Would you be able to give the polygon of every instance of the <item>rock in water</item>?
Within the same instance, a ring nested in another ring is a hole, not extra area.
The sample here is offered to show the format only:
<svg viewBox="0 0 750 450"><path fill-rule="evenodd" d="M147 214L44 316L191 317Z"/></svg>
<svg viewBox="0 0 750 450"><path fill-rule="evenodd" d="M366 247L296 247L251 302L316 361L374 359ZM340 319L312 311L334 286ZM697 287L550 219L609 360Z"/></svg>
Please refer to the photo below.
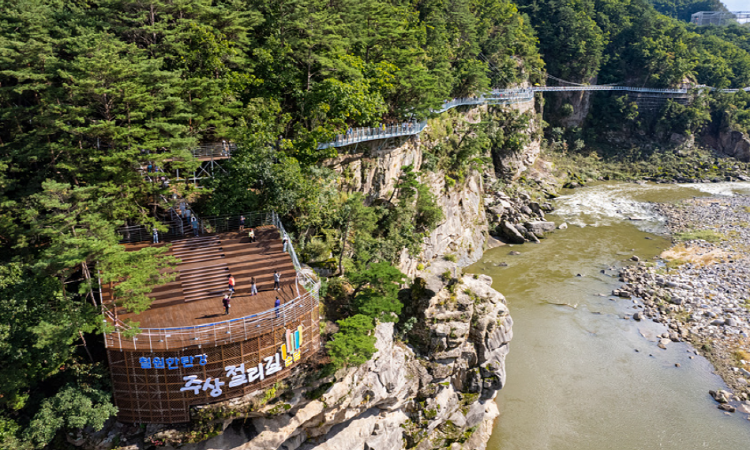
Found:
<svg viewBox="0 0 750 450"><path fill-rule="evenodd" d="M736 409L734 406L724 403L719 405L718 404L718 409L723 410L728 412L733 413L737 410Z"/></svg>
<svg viewBox="0 0 750 450"><path fill-rule="evenodd" d="M555 228L554 222L542 221L533 221L529 222L525 222L524 226L528 231L532 233L538 237L543 237L545 233L553 231Z"/></svg>
<svg viewBox="0 0 750 450"><path fill-rule="evenodd" d="M517 244L523 244L525 241L524 237L518 231L511 223L507 221L503 221L499 227L500 234L510 242Z"/></svg>

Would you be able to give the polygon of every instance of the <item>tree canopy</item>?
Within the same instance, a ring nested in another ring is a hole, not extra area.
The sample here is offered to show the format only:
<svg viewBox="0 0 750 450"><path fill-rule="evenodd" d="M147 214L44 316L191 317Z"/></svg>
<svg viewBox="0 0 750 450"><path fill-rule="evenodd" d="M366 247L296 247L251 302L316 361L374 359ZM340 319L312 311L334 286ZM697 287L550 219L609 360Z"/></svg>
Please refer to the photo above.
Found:
<svg viewBox="0 0 750 450"><path fill-rule="evenodd" d="M139 225L161 229L170 198L189 196L200 213L222 215L250 209L274 209L283 217L303 254L352 281L356 291L329 349L338 365L358 364L374 353L373 320L392 320L401 310L397 289L404 277L394 266L404 254L418 255L425 237L442 221L442 210L425 180L430 171L443 171L447 187L465 180L469 171L481 169L487 149L494 143L519 149L522 121L501 117L473 126L460 138L440 139L419 171L404 166L384 199L361 194L349 178L320 163L338 155L336 148L319 146L347 128L426 118L447 98L483 94L487 89L545 82L546 73L575 82L615 82L662 87L688 82L724 87L750 86L750 30L740 26L698 28L680 21L703 0L655 0L659 13L645 0L337 0L148 0L63 1L59 0L0 0L0 246L0 350L6 382L0 390L0 447L43 448L70 427L99 426L114 413L102 364L89 355L86 339L101 330L98 284L116 281L115 299L134 313L149 308L149 291L169 280L167 268L174 263L159 247L127 252L118 244L121 225ZM660 126L695 131L711 119L747 132L750 127L748 94L718 96L690 107L669 103ZM200 162L190 153L197 145L233 141L237 147L223 174L197 188L184 182L158 183L155 177L195 170ZM626 100L613 100L612 113L635 120L639 114Z"/></svg>

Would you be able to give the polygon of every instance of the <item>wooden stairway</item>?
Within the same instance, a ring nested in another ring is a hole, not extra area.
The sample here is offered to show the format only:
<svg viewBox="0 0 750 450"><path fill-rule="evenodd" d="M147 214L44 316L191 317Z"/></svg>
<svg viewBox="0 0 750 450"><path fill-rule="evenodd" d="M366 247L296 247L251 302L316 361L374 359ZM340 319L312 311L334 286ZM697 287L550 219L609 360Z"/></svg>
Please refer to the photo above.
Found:
<svg viewBox="0 0 750 450"><path fill-rule="evenodd" d="M179 262L174 269L175 280L155 288L149 295L153 300L150 310L206 300L215 301L228 292L228 277L230 273L236 278L236 297L250 295L251 279L255 278L257 287L260 292L273 290L273 274L276 269L281 277L281 285L290 294L289 287L295 284L296 272L289 254L283 252L283 245L279 231L271 226L255 227L256 242L251 243L247 234L249 228L242 232L230 232L214 235L191 237L172 241L168 255L178 258ZM129 250L136 250L153 244L141 243L127 246ZM105 302L109 297L109 292L105 292ZM155 244L160 247L166 244Z"/></svg>

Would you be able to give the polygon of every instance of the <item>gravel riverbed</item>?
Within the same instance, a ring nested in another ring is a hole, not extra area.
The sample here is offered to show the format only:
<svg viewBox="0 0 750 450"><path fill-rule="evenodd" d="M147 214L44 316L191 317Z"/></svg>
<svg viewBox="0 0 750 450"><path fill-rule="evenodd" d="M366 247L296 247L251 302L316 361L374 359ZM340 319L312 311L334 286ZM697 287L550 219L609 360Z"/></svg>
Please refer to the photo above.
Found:
<svg viewBox="0 0 750 450"><path fill-rule="evenodd" d="M619 272L624 285L612 293L619 297L632 299L637 310L630 318L637 320L651 320L665 324L670 329L661 336L656 345L664 349L673 341L690 341L698 353L707 357L733 392L719 391L710 393L725 411L734 412L735 408L750 414L750 274L750 196L698 198L673 204L660 204L655 207L667 218L667 227L677 242L655 262L639 262Z"/></svg>

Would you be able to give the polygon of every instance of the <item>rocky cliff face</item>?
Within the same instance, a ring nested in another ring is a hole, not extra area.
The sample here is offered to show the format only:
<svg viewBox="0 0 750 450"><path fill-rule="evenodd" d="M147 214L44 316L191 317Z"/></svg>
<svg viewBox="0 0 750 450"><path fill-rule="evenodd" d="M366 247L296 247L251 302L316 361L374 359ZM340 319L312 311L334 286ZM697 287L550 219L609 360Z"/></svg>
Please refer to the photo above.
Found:
<svg viewBox="0 0 750 450"><path fill-rule="evenodd" d="M371 200L388 198L392 192L403 167L408 166L423 173L422 182L428 184L444 214L444 221L424 240L422 254L414 255L402 254L400 269L410 277L415 275L420 264L427 265L447 255L455 258L459 265L466 266L480 259L490 240L484 202L485 178L495 181L495 171L502 177L516 177L533 165L539 156L540 148L538 133L541 123L533 102L501 107L505 111L511 111L517 114L527 113L532 117L523 133L530 137L529 142L519 151L492 150L493 169L484 174L475 169L466 175L464 182L451 187L446 185L446 174L442 171L427 171L422 168L425 152L453 134L459 134L466 125L478 123L498 110L482 106L470 109L449 124L433 122L432 127L448 127L447 133L430 138L426 132L419 136L359 144L352 152L328 161L327 165L341 174L343 188L350 191L362 192Z"/></svg>
<svg viewBox="0 0 750 450"><path fill-rule="evenodd" d="M444 212L444 221L425 239L421 255L402 254L401 269L416 281L413 289L404 291L405 315L419 319L409 335L395 337L393 324L385 323L376 326L377 353L368 363L327 376L314 372L312 367L295 373L276 388L219 404L197 408L191 427L150 426L145 430L128 430L119 423L87 438L77 437L88 448L110 448L118 438L122 448L137 449L163 446L188 450L314 449L337 450L418 448L485 449L498 411L493 399L505 382L505 359L512 334L512 320L502 295L491 288L492 280L484 275L461 275L461 267L480 259L489 239L485 201L485 178L494 181L494 173L468 172L463 183L447 187L445 173L423 171L422 181L430 186ZM340 173L344 189L365 193L371 201L389 196L403 166L422 167L426 146L437 143L411 138L361 145L327 164ZM538 142L533 142L507 163L520 171L533 164L538 154ZM466 123L476 123L488 112L485 106L461 114ZM530 103L517 108L534 108Z"/></svg>
<svg viewBox="0 0 750 450"><path fill-rule="evenodd" d="M505 383L505 358L512 335L512 321L503 296L491 288L492 279L486 275L449 277L437 273L442 271L455 272L461 270L453 263L443 261L424 272L411 293L411 312L421 318L420 323L406 341L395 340L393 323L380 323L376 329L376 353L372 360L358 367L340 371L321 380L299 371L270 395L268 391L201 408L195 414L195 421L215 436L205 440L193 430L172 428L167 426L149 426L143 434L130 435L131 443L120 441L121 446L131 450L158 447L188 450L264 450L271 449L294 450L417 449L450 448L454 450L484 449L498 413L494 400L498 391ZM124 426L118 425L86 440L85 448L109 449Z"/></svg>
<svg viewBox="0 0 750 450"><path fill-rule="evenodd" d="M723 153L744 162L750 162L750 138L743 133L738 131L724 130L719 133L718 138L711 140L712 146Z"/></svg>

